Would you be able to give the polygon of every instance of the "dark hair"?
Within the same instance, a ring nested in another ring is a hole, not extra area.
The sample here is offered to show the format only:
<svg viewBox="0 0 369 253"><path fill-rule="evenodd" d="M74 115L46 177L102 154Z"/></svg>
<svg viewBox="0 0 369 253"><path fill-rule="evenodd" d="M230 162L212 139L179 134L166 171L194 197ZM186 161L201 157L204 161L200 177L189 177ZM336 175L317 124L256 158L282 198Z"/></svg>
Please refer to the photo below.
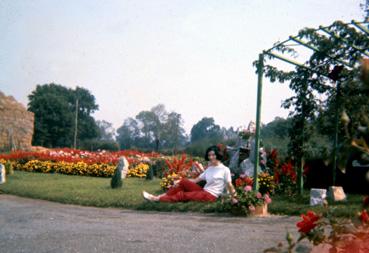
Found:
<svg viewBox="0 0 369 253"><path fill-rule="evenodd" d="M216 158L218 161L222 161L223 157L224 156L220 153L220 149L216 146L215 145L213 146L209 146L211 147L207 148L205 155L205 157L204 157L206 161L209 161L208 155L210 151L214 151Z"/></svg>

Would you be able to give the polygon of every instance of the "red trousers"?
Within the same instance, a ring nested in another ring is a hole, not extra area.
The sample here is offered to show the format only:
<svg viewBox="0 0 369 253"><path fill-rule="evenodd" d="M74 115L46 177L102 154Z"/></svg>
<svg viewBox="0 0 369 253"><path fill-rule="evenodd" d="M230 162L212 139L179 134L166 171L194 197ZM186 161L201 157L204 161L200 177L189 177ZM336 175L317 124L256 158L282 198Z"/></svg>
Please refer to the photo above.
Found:
<svg viewBox="0 0 369 253"><path fill-rule="evenodd" d="M171 188L168 191L164 196L160 197L159 201L162 202L176 202L195 201L208 202L212 202L216 201L217 197L206 191L201 187L195 183L187 179L182 179L178 184L178 185Z"/></svg>

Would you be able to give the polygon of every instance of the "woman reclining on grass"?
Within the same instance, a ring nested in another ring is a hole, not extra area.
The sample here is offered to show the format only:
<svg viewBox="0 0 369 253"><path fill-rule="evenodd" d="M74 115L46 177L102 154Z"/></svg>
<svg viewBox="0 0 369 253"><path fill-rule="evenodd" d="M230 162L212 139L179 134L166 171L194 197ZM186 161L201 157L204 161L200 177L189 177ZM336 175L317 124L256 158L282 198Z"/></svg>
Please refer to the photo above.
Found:
<svg viewBox="0 0 369 253"><path fill-rule="evenodd" d="M217 146L211 146L206 151L205 156L205 160L209 161L209 167L195 179L188 179L184 178L180 180L175 181L173 186L166 193L156 196L143 191L143 197L147 200L151 201L170 202L202 201L203 202L213 202L224 192L225 187L232 196L232 201L235 201L236 192L232 184L230 169L221 163L222 157ZM207 181L203 189L197 183L203 180Z"/></svg>

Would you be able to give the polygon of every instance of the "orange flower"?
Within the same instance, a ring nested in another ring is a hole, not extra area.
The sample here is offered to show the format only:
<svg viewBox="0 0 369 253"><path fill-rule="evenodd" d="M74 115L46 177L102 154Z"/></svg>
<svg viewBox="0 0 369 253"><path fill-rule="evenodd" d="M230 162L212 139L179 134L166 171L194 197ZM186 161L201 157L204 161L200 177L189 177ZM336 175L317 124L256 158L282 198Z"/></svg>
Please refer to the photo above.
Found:
<svg viewBox="0 0 369 253"><path fill-rule="evenodd" d="M319 220L319 216L317 215L312 211L308 211L306 215L302 214L301 216L302 220L295 225L299 228L299 232L305 233L309 233L311 230L317 226L316 222Z"/></svg>

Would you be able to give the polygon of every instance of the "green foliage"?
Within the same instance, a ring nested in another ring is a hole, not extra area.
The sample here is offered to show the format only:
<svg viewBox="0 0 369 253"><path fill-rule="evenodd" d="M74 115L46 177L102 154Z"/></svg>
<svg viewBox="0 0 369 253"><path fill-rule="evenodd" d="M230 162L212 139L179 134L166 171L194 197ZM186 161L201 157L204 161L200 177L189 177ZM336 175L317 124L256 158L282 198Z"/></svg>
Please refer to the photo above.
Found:
<svg viewBox="0 0 369 253"><path fill-rule="evenodd" d="M288 149L289 134L291 127L292 119L290 118L284 119L277 116L273 121L261 127L261 139L263 140L263 144L266 150L277 149L279 154L282 158L287 157Z"/></svg>
<svg viewBox="0 0 369 253"><path fill-rule="evenodd" d="M112 140L107 140L89 139L91 140L82 141L80 144L80 148L85 150L96 151L100 150L113 151L118 151L119 149L119 144L116 142Z"/></svg>
<svg viewBox="0 0 369 253"><path fill-rule="evenodd" d="M146 175L146 180L153 180L154 176L154 168L151 166L150 166L148 171Z"/></svg>
<svg viewBox="0 0 369 253"><path fill-rule="evenodd" d="M289 153L298 159L309 150L309 145L306 144L316 132L316 128L317 122L324 122L325 127L318 130L330 137L333 135L334 113L337 109L337 94L342 104L337 110L341 110L344 107L348 109L352 115L354 126L359 121L360 116L355 117L359 111L365 110L369 110L368 94L358 92L358 85L356 85L356 81L359 68L359 62L362 57L361 51L369 48L369 41L368 36L349 26L339 21L337 21L330 26L326 30L334 36L329 36L317 30L309 28L302 29L298 34L298 38L303 41L308 41L309 45L317 49L311 54L309 59L305 62L305 66L315 71L311 71L302 67L297 67L292 71L286 71L278 69L272 65L265 64L264 75L273 82L288 82L290 88L294 91L295 95L285 100L282 105L284 108L292 109L290 115L292 119L291 126L289 134L290 138ZM297 53L293 47L282 45L277 46L274 50L280 53L287 55L288 58L295 57ZM342 85L341 93L337 93L335 85L331 84L332 80L338 80ZM334 71L334 67L341 66L343 61L352 68L345 67L340 72ZM343 132L343 125L339 127ZM322 100L321 97L326 97L326 100ZM256 60L255 64L257 67L258 63Z"/></svg>
<svg viewBox="0 0 369 253"><path fill-rule="evenodd" d="M108 122L104 120L97 120L96 123L99 130L99 133L98 140L108 141L113 142L114 140L115 133L115 129L113 128L112 123Z"/></svg>
<svg viewBox="0 0 369 253"><path fill-rule="evenodd" d="M168 165L166 163L166 159L164 158L155 158L153 161L152 165L149 167L152 169L153 173L154 176L158 178L162 178L163 176L164 171L167 171L168 169Z"/></svg>
<svg viewBox="0 0 369 253"><path fill-rule="evenodd" d="M188 154L195 156L203 157L205 154L206 149L210 146L214 145L217 142L213 142L213 140L209 139L204 139L197 141L189 144L189 145L186 146L185 152Z"/></svg>
<svg viewBox="0 0 369 253"><path fill-rule="evenodd" d="M52 84L37 85L36 89L28 96L29 98L28 110L34 112L35 116L35 127L33 141L33 145L38 145L48 147L71 147L73 143L73 136L75 124L75 114L76 100L78 99L79 103L78 112L78 140L84 140L94 138L98 136L98 130L95 122L91 115L94 111L98 109L94 96L86 89L78 87L74 90L63 86L51 83Z"/></svg>
<svg viewBox="0 0 369 253"><path fill-rule="evenodd" d="M122 126L117 131L117 140L122 149L130 149L135 148L159 151L163 149L170 149L175 152L186 143L186 138L183 126L183 120L180 113L172 112L168 113L166 110L164 105L160 104L155 106L149 111L142 111L137 114L135 118L128 118L124 121Z"/></svg>
<svg viewBox="0 0 369 253"><path fill-rule="evenodd" d="M197 141L205 139L209 139L213 141L213 143L218 143L221 139L221 133L220 131L221 129L219 125L215 124L214 120L212 117L208 118L209 117L204 117L192 127L191 132L191 143L197 142Z"/></svg>
<svg viewBox="0 0 369 253"><path fill-rule="evenodd" d="M200 121L193 125L191 132L191 142L185 147L185 152L194 156L203 157L206 149L210 146L220 143L227 145L232 146L236 145L238 138L238 133L232 127L228 128L222 127L216 124L213 118L204 117Z"/></svg>
<svg viewBox="0 0 369 253"><path fill-rule="evenodd" d="M12 163L8 160L5 164L5 168L7 176L8 175L13 175L14 173L14 171Z"/></svg>

